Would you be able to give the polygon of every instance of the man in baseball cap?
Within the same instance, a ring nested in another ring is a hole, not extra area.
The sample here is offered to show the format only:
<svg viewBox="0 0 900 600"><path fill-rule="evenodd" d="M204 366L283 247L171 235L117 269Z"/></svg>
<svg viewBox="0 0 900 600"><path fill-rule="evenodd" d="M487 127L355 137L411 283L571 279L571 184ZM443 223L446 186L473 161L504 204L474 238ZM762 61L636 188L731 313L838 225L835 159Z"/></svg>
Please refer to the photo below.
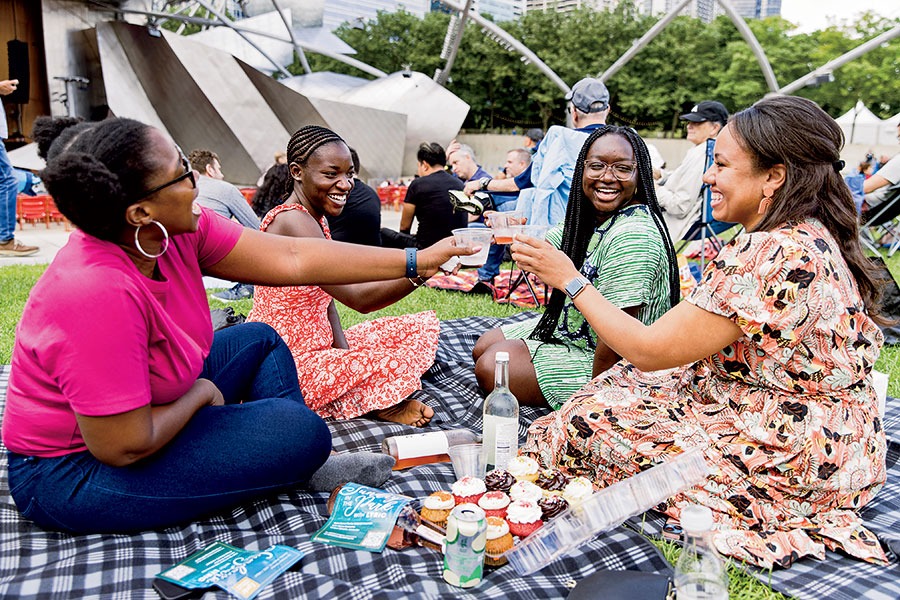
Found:
<svg viewBox="0 0 900 600"><path fill-rule="evenodd" d="M680 116L681 120L695 123L708 122L718 123L722 128L727 123L729 115L728 111L723 104L717 101L702 101L694 106L691 111Z"/></svg>
<svg viewBox="0 0 900 600"><path fill-rule="evenodd" d="M573 107L583 114L597 113L608 110L610 96L607 87L600 80L593 78L584 78L576 83L569 92L565 95L565 99L571 103Z"/></svg>
<svg viewBox="0 0 900 600"><path fill-rule="evenodd" d="M681 115L680 119L686 122L687 138L694 145L688 152L679 167L666 178L665 182L656 188L657 199L663 213L672 240L676 242L688 231L698 215L698 207L703 201L701 194L703 173L706 167L706 140L715 138L728 121L729 114L724 105L717 101L706 100L698 103L687 113Z"/></svg>
<svg viewBox="0 0 900 600"><path fill-rule="evenodd" d="M480 186L474 183L466 184L466 193L471 194L477 191L520 193L517 202L516 210L524 213L529 224L544 225L554 225L564 220L575 164L583 144L593 130L606 126L610 97L609 90L600 80L588 77L578 81L565 96L572 119L572 127L551 126L535 151L533 160L525 170L514 178L487 180Z"/></svg>

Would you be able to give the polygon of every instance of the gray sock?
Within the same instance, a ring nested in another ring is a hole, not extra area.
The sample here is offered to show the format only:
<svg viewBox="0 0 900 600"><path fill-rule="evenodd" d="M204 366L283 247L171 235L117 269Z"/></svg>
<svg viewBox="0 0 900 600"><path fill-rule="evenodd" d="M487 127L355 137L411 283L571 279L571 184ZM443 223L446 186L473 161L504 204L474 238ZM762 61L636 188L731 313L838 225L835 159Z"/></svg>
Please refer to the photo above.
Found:
<svg viewBox="0 0 900 600"><path fill-rule="evenodd" d="M393 457L386 454L366 452L350 452L340 454L332 454L320 468L314 473L309 482L308 487L311 491L320 492L330 492L340 485L351 482L377 488L390 478L395 461Z"/></svg>

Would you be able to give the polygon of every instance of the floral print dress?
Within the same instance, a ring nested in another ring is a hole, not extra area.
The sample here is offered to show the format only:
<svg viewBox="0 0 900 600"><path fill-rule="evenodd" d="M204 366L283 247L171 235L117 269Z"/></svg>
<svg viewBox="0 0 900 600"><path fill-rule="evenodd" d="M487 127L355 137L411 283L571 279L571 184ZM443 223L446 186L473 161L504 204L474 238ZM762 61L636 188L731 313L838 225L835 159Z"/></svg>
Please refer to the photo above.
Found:
<svg viewBox="0 0 900 600"><path fill-rule="evenodd" d="M385 317L361 323L344 331L349 349L333 348L333 332L326 311L333 298L318 286L298 286L278 287L256 286L253 307L247 320L268 323L280 334L290 349L297 365L300 387L306 404L321 416L339 419L356 417L372 411L393 406L421 387L421 376L434 362L439 336L439 321L433 311L393 317ZM288 210L308 211L301 204L285 204L273 208L262 221L260 228L265 231L277 215ZM327 222L323 217L319 223L326 238L331 239Z"/></svg>
<svg viewBox="0 0 900 600"><path fill-rule="evenodd" d="M700 447L712 472L706 482L670 499L658 508L675 520L687 502L709 505L717 519L716 543L720 552L763 567L786 566L806 554L823 560L826 546L872 562L887 562L876 536L864 528L856 512L874 497L885 480L886 444L870 374L884 340L881 331L867 315L854 280L833 238L820 222L810 219L772 231L741 234L722 250L706 270L702 281L686 301L736 322L745 335L721 351L690 366L644 373L624 360L577 392L559 411L534 421L523 449L547 466L556 465L571 473L589 477L602 488L693 447Z"/></svg>

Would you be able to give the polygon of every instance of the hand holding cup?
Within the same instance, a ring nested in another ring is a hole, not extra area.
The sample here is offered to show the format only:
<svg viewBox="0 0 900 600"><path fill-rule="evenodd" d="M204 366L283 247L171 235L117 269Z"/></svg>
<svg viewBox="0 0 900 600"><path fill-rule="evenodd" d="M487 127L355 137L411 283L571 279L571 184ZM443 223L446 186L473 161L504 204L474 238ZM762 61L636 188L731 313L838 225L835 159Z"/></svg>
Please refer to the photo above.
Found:
<svg viewBox="0 0 900 600"><path fill-rule="evenodd" d="M510 247L513 260L517 262L520 268L535 275L550 286L562 290L571 280L580 274L568 256L542 239L530 235L526 232L516 234L514 242Z"/></svg>

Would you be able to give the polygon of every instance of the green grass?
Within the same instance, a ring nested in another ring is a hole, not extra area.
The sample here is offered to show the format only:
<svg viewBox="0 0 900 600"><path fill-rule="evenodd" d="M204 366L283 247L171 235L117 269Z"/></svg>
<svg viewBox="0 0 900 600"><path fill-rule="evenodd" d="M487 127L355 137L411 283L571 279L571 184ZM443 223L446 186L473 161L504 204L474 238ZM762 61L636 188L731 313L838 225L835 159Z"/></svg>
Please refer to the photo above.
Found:
<svg viewBox="0 0 900 600"><path fill-rule="evenodd" d="M406 314L424 310L434 309L441 320L445 320L470 316L508 316L524 310L519 308L495 303L486 295L470 295L454 292L449 292L423 287L391 306L376 312L365 315L341 305L337 305L343 326L348 328L357 323L382 316ZM46 265L26 266L0 266L0 334L0 364L9 364L15 327L19 319L31 288L45 269ZM732 600L779 600L787 598L733 565L729 564L729 595ZM893 397L900 396L900 347L885 347L876 365L877 369L891 375L888 394ZM670 563L674 564L680 549L678 545L665 541L650 540L659 548ZM900 253L885 261L895 278L900 279ZM244 300L230 304L237 313L247 314L252 306L252 301ZM214 308L227 306L212 298L210 304Z"/></svg>

